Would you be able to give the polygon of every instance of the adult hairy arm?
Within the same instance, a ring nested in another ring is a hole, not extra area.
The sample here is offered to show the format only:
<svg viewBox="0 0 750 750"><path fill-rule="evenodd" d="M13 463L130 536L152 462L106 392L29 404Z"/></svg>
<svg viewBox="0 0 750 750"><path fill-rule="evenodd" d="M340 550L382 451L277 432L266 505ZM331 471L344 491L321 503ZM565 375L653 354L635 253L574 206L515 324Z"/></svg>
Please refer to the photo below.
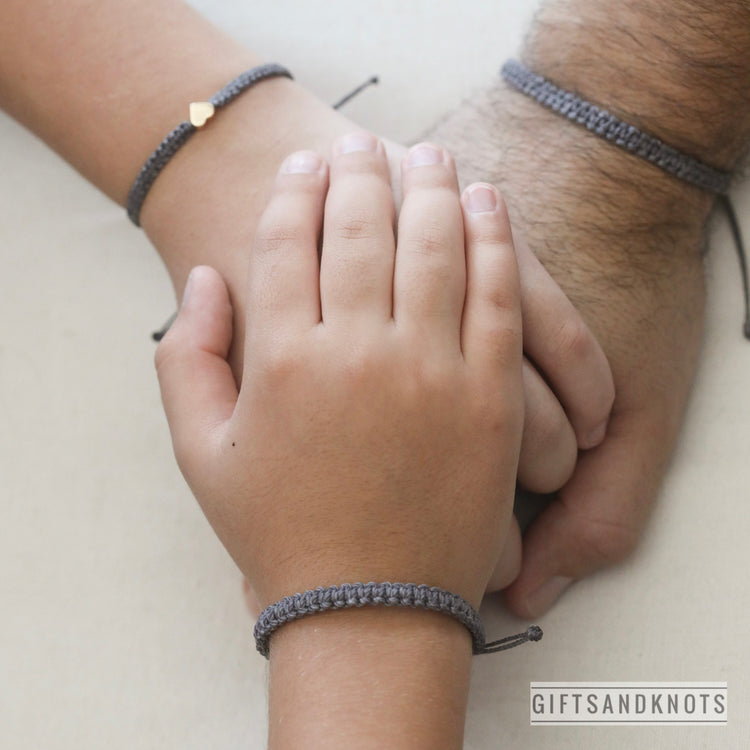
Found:
<svg viewBox="0 0 750 750"><path fill-rule="evenodd" d="M432 135L454 151L462 180L491 179L504 189L514 225L584 316L605 349L615 376L616 398L604 443L581 457L573 477L525 534L522 573L508 592L509 603L519 614L535 616L545 610L571 582L633 550L653 503L677 435L699 353L704 303L703 245L705 225L713 197L624 152L535 103L500 81L444 120ZM745 2L552 0L540 8L521 57L537 72L680 149L721 169L735 169L750 139L750 4Z"/></svg>

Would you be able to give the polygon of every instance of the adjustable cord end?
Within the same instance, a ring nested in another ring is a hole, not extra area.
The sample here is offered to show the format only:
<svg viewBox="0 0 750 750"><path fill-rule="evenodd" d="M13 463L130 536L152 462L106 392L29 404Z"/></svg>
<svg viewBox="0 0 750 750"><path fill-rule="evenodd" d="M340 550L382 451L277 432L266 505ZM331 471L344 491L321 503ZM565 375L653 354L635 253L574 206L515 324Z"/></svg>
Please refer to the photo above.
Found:
<svg viewBox="0 0 750 750"><path fill-rule="evenodd" d="M543 637L543 632L541 628L536 625L532 625L527 629L526 634L529 641L540 641Z"/></svg>
<svg viewBox="0 0 750 750"><path fill-rule="evenodd" d="M333 109L337 110L347 103L364 90L371 85L376 85L379 83L379 79L377 75L371 77L365 82L343 97L333 105Z"/></svg>
<svg viewBox="0 0 750 750"><path fill-rule="evenodd" d="M174 312L169 318L162 327L158 330L152 333L151 338L157 343L161 341L169 330L171 326L176 319L178 313Z"/></svg>
<svg viewBox="0 0 750 750"><path fill-rule="evenodd" d="M543 631L538 625L530 625L525 632L514 635L495 641L485 644L480 650L474 653L483 654L493 653L509 649L527 642L540 641L543 636Z"/></svg>

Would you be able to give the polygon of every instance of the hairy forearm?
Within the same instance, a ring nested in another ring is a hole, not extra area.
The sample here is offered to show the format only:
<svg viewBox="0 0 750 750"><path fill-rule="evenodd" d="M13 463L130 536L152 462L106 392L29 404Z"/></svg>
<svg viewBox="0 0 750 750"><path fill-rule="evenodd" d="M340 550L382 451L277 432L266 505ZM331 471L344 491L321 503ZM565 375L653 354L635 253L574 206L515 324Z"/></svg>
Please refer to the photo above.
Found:
<svg viewBox="0 0 750 750"><path fill-rule="evenodd" d="M728 169L736 165L750 140L750 4L736 0L723 3L662 1L624 2L593 0L551 0L541 7L522 53L523 59L537 72L675 146L718 167ZM462 181L492 178L503 188L510 203L514 225L523 228L535 251L549 263L567 246L580 250L585 263L586 244L599 254L611 244L637 258L700 248L702 228L713 203L712 196L611 145L522 95L498 78L488 89L438 126L433 136L458 153ZM586 229L588 242L581 244L580 230ZM627 284L627 278L617 278L618 285Z"/></svg>
<svg viewBox="0 0 750 750"><path fill-rule="evenodd" d="M524 48L524 57L533 67L566 88L572 88L635 125L647 130L674 146L721 167L731 169L750 141L750 3L746 0L550 0L540 8Z"/></svg>

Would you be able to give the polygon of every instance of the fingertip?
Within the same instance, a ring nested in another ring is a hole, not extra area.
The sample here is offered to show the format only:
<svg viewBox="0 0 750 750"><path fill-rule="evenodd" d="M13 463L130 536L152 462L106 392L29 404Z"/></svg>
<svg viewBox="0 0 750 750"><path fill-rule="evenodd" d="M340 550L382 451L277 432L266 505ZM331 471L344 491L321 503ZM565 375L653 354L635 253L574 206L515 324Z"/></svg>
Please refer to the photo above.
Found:
<svg viewBox="0 0 750 750"><path fill-rule="evenodd" d="M332 147L332 152L335 158L352 153L363 152L370 152L385 156L385 149L381 140L374 135L366 131L354 131L338 138L334 143Z"/></svg>
<svg viewBox="0 0 750 750"><path fill-rule="evenodd" d="M402 158L401 163L402 188L405 198L409 193L421 190L431 190L447 188L457 198L459 191L457 174L454 160L448 151L439 145L428 142L421 142L411 147Z"/></svg>
<svg viewBox="0 0 750 750"><path fill-rule="evenodd" d="M279 169L279 174L282 178L288 175L306 175L321 176L325 171L327 164L323 158L317 152L310 150L301 150L292 153L284 159Z"/></svg>
<svg viewBox="0 0 750 750"><path fill-rule="evenodd" d="M494 212L498 209L500 194L495 187L488 183L479 182L469 185L463 192L461 198L463 204L469 215Z"/></svg>
<svg viewBox="0 0 750 750"><path fill-rule="evenodd" d="M603 442L606 436L609 419L608 418L602 422L587 435L582 438L579 438L579 448L582 450L589 450L595 448Z"/></svg>
<svg viewBox="0 0 750 750"><path fill-rule="evenodd" d="M156 360L158 365L160 354L171 347L175 340L190 332L191 340L197 341L199 346L203 346L209 341L218 344L217 354L225 351L224 343L227 351L232 332L232 308L226 284L220 274L211 266L196 266L190 271L181 295L180 305L176 319L159 343L156 352Z"/></svg>
<svg viewBox="0 0 750 750"><path fill-rule="evenodd" d="M406 172L415 167L420 167L446 164L451 167L453 163L447 151L438 145L430 142L422 142L414 145L404 155L402 159L402 170Z"/></svg>

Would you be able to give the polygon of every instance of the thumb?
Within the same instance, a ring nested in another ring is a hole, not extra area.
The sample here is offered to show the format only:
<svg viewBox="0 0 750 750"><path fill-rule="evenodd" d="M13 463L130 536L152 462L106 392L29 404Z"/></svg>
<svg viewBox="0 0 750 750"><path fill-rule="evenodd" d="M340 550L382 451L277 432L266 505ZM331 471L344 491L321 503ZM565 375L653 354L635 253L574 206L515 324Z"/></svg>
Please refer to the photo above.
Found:
<svg viewBox="0 0 750 750"><path fill-rule="evenodd" d="M595 449L582 454L572 478L531 525L523 539L523 559L520 575L505 592L506 601L513 613L526 618L535 618L545 612L571 583L601 568L620 561L631 553L648 518L673 441L662 426L646 412L613 415L606 440Z"/></svg>
<svg viewBox="0 0 750 750"><path fill-rule="evenodd" d="M164 406L178 463L186 475L198 464L213 430L231 416L237 400L238 392L227 358L232 340L232 309L226 285L217 271L207 266L200 266L192 269L186 285L178 317L157 348L155 362Z"/></svg>

